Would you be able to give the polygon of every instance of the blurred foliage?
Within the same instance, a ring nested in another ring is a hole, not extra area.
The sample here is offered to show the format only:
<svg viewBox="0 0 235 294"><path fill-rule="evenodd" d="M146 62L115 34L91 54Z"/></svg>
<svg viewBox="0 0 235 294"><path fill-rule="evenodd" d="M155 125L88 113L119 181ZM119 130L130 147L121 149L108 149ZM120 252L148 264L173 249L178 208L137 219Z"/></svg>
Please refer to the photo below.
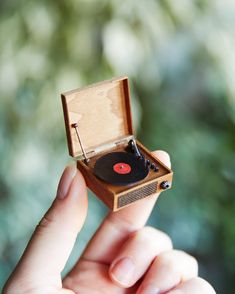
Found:
<svg viewBox="0 0 235 294"><path fill-rule="evenodd" d="M69 159L67 150L60 96L61 92L115 76L127 74L132 82L132 102L138 138L151 149L165 149L171 154L173 167L175 172L173 189L162 196L154 210L149 223L166 231L172 237L176 247L186 250L197 257L200 263L200 274L211 282L219 293L231 293L233 289L233 278L235 274L235 202L234 198L235 182L235 33L235 5L233 0L185 0L111 1L101 0L79 1L73 0L57 1L1 0L0 5L0 155L1 160L0 177L0 285L4 282L19 258L35 226L53 199L58 179L64 165ZM70 267L104 216L106 209L95 197L90 196L89 216L69 263Z"/></svg>

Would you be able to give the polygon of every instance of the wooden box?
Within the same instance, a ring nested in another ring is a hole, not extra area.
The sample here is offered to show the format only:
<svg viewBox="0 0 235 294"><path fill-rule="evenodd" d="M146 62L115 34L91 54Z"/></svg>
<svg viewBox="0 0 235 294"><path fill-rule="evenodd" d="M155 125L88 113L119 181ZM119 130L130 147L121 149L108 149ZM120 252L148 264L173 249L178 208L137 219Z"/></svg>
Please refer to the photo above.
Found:
<svg viewBox="0 0 235 294"><path fill-rule="evenodd" d="M136 140L137 145L142 154L159 168L158 173L151 170L146 178L134 184L121 186L117 186L103 181L94 175L93 170L94 165L97 159L108 153L116 151L125 151L128 144L129 140L134 138L131 115L129 87L127 77L121 77L91 85L80 89L74 90L61 94L63 107L69 154L77 160L77 166L84 176L88 187L112 210L115 211L127 206L141 199L162 191L171 187L173 172L166 166L152 155L140 142ZM89 162L84 161L84 158L77 132L78 131L85 152ZM75 127L77 123L77 130Z"/></svg>

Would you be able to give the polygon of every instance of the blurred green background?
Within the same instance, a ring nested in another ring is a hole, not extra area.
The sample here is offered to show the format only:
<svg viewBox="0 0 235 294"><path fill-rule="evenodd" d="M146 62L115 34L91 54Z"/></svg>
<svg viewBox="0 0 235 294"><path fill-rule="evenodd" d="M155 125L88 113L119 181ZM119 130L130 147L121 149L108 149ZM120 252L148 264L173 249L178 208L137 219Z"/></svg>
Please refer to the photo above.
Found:
<svg viewBox="0 0 235 294"><path fill-rule="evenodd" d="M128 75L131 81L132 107L138 139L150 149L165 149L171 154L174 172L174 188L162 195L154 210L149 223L168 233L172 238L176 248L184 249L198 258L200 265L200 275L210 281L219 293L232 293L234 289L235 265L235 53L235 4L233 0L215 0L117 1L94 0L82 1L71 0L63 1L25 1L1 0L0 5L0 217L0 286L4 283L22 253L34 228L54 197L58 180L65 164L71 160L68 154L60 96L61 92L120 75ZM94 196L90 195L89 215L67 267L71 266L108 210Z"/></svg>

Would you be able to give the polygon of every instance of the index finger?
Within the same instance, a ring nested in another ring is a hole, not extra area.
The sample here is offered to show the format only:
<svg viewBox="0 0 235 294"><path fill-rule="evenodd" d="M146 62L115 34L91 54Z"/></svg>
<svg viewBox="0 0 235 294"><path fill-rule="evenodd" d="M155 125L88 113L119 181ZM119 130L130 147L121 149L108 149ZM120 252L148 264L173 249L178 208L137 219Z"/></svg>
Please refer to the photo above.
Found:
<svg viewBox="0 0 235 294"><path fill-rule="evenodd" d="M160 194L155 194L147 198L141 200L131 205L116 212L110 212L105 219L93 237L90 241L83 254L81 258L87 260L109 264L113 260L124 241L128 238L129 234L139 229L144 226L147 221L157 199ZM163 162L163 163L169 167L171 166L170 161L170 157L166 152L162 151L156 151L152 154Z"/></svg>

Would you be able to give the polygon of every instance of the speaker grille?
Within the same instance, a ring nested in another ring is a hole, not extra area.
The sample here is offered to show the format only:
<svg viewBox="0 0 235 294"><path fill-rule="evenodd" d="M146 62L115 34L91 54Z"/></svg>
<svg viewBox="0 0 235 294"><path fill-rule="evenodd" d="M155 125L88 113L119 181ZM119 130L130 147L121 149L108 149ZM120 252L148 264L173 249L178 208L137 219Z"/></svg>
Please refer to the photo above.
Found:
<svg viewBox="0 0 235 294"><path fill-rule="evenodd" d="M135 190L122 195L118 198L118 208L120 208L135 201L146 197L150 195L155 193L157 190L157 182L155 182L150 184Z"/></svg>

